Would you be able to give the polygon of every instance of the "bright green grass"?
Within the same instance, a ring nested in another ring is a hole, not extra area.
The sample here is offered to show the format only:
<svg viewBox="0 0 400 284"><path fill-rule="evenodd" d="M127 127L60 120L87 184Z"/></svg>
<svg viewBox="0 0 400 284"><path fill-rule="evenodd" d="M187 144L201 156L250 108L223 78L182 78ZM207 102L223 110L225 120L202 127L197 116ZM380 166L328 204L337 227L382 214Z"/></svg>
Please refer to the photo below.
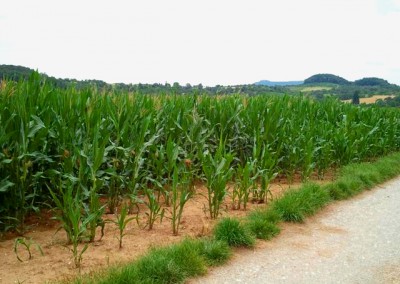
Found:
<svg viewBox="0 0 400 284"><path fill-rule="evenodd" d="M303 222L306 217L314 214L321 208L329 202L330 200L329 192L325 189L316 184L310 184L312 183L303 185L300 189L288 191L283 197L273 202L272 207L274 211L278 213L283 221L299 222Z"/></svg>
<svg viewBox="0 0 400 284"><path fill-rule="evenodd" d="M255 240L248 229L237 219L233 218L224 218L215 226L214 231L214 237L218 240L227 242L230 246L239 247L243 246L244 247L251 247L255 245Z"/></svg>

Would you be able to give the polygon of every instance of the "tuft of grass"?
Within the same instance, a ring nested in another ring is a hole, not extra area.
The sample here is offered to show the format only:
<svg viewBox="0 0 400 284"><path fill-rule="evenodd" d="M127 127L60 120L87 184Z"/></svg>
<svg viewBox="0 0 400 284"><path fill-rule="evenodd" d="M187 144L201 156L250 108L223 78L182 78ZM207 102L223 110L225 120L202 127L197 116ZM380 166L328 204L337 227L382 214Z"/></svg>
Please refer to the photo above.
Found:
<svg viewBox="0 0 400 284"><path fill-rule="evenodd" d="M218 240L212 239L205 239L194 242L194 245L198 247L199 252L206 262L208 266L216 266L224 264L228 260L232 254L232 252L229 246L226 242Z"/></svg>
<svg viewBox="0 0 400 284"><path fill-rule="evenodd" d="M337 181L336 181L331 184L328 184L325 188L329 193L332 199L337 200L343 200L355 195L360 192L363 188L364 183L362 181L359 177L355 176L346 176L348 175L340 177Z"/></svg>
<svg viewBox="0 0 400 284"><path fill-rule="evenodd" d="M280 229L277 225L278 222L281 221L281 216L275 211L270 209L262 210L258 209L258 210L252 212L247 216L246 225L249 230L254 234L257 239L269 240L271 239L280 233Z"/></svg>
<svg viewBox="0 0 400 284"><path fill-rule="evenodd" d="M281 221L281 217L280 214L275 211L268 208L269 209L258 209L254 211L251 212L247 217L247 219L251 220L256 219L262 219L269 222L270 223L276 224Z"/></svg>
<svg viewBox="0 0 400 284"><path fill-rule="evenodd" d="M257 239L269 240L271 239L280 233L280 228L274 223L272 223L264 219L259 219L253 218L255 219L249 219L247 223L246 224L250 231L254 234Z"/></svg>
<svg viewBox="0 0 400 284"><path fill-rule="evenodd" d="M297 222L303 222L306 217L314 214L331 200L329 193L326 189L316 184L309 183L304 185L299 189L287 192L283 197L273 202L272 205L273 210L277 212L281 217L282 221Z"/></svg>
<svg viewBox="0 0 400 284"><path fill-rule="evenodd" d="M224 218L215 226L213 234L216 240L224 241L230 246L241 247L239 246L247 247L251 247L255 245L255 240L250 231L242 224L241 224L239 220L234 218Z"/></svg>
<svg viewBox="0 0 400 284"><path fill-rule="evenodd" d="M181 243L165 248L155 249L136 263L136 268L138 271L138 277L142 282L149 283L181 283L186 278L206 274L206 265L205 261L201 256L195 246L193 246L193 242L189 240L186 240Z"/></svg>

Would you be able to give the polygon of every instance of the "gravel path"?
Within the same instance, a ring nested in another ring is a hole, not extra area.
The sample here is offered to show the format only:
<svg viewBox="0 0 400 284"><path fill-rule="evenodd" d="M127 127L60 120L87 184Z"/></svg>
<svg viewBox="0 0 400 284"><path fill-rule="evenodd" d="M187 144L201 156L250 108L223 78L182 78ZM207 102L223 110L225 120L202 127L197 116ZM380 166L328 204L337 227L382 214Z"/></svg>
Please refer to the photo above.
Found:
<svg viewBox="0 0 400 284"><path fill-rule="evenodd" d="M352 199L331 204L314 217L310 218L303 224L284 224L280 236L269 242L261 242L255 250L240 250L227 265L211 270L205 277L189 280L190 284L201 283L324 283L400 283L400 177L380 186L374 190L366 192Z"/></svg>

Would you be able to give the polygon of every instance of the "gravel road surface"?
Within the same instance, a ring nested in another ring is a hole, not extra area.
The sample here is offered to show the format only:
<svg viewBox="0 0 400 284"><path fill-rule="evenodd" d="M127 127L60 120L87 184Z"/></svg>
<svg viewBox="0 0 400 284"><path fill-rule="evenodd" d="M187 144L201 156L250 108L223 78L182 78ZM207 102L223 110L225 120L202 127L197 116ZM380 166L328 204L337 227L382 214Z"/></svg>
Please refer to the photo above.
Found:
<svg viewBox="0 0 400 284"><path fill-rule="evenodd" d="M349 200L334 203L328 206L315 216L309 219L303 224L283 224L281 234L272 241L259 243L254 250L238 250L232 260L224 266L212 269L205 277L190 280L188 283L290 283L400 283L400 177Z"/></svg>

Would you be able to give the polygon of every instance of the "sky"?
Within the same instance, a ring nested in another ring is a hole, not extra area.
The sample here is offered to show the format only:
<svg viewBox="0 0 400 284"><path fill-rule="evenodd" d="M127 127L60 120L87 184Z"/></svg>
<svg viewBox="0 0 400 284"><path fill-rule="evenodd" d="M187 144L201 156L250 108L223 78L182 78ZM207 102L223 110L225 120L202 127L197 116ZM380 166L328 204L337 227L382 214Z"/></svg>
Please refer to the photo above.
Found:
<svg viewBox="0 0 400 284"><path fill-rule="evenodd" d="M330 73L352 80L368 77L380 77L400 86L400 0L214 0L116 0L112 1L94 0L19 0L7 1L3 0L0 6L0 63L25 66L59 78L97 79L112 83L159 83L202 84L206 86L248 84L263 80L280 81L301 80L318 73Z"/></svg>

